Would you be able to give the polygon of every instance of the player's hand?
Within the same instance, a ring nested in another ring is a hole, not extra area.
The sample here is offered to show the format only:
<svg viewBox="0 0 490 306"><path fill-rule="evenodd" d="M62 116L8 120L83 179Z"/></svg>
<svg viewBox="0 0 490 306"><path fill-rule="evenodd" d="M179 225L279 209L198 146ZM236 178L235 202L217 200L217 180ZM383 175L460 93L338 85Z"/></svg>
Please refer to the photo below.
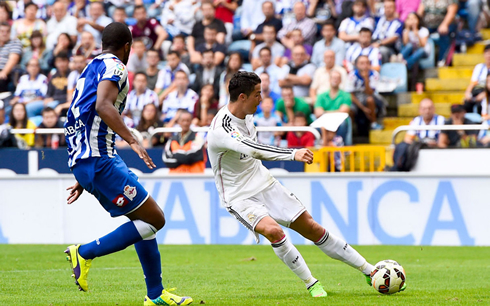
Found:
<svg viewBox="0 0 490 306"><path fill-rule="evenodd" d="M130 144L131 147L145 163L148 167L149 169L153 169L157 167L156 166L153 162L144 148L137 142L134 142Z"/></svg>
<svg viewBox="0 0 490 306"><path fill-rule="evenodd" d="M313 152L308 149L300 149L295 152L295 160L297 161L304 162L308 164L311 164L313 161Z"/></svg>
<svg viewBox="0 0 490 306"><path fill-rule="evenodd" d="M77 200L83 192L83 187L77 182L76 184L67 188L66 190L70 190L70 193L67 199L67 204L71 204Z"/></svg>

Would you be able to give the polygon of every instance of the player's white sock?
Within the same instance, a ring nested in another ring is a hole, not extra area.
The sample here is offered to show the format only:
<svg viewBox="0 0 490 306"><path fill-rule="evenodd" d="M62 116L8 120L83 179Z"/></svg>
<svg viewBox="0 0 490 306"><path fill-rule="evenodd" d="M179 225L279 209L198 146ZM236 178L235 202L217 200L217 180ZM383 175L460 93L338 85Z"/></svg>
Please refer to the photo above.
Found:
<svg viewBox="0 0 490 306"><path fill-rule="evenodd" d="M304 282L307 288L311 287L311 286L318 281L312 275L302 256L293 244L284 236L284 238L277 242L271 244L272 247L276 255Z"/></svg>
<svg viewBox="0 0 490 306"><path fill-rule="evenodd" d="M342 239L331 234L326 230L321 239L315 243L324 253L330 257L341 261L359 270L367 275L370 274L373 269L373 266L367 262L365 258L361 256L358 252Z"/></svg>

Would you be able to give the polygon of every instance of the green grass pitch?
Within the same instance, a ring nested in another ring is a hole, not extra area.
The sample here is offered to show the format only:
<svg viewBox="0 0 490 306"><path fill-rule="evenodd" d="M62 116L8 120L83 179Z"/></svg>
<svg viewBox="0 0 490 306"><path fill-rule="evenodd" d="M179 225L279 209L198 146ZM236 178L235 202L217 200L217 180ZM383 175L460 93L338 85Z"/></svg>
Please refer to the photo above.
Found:
<svg viewBox="0 0 490 306"><path fill-rule="evenodd" d="M490 305L490 248L478 247L413 247L391 246L360 246L356 248L373 264L382 259L394 259L400 262L406 270L408 287L406 291L389 296L383 296L367 285L359 272L342 263L330 259L314 246L298 246L316 279L321 281L329 295L326 299L312 299L301 282L275 255L269 246L168 246L160 245L164 284L167 288L178 287L176 293L193 296L195 306L202 302L208 305ZM89 276L89 293L79 292L70 276L71 272L65 258L63 245L0 245L0 305L142 305L146 293L142 271L133 246L121 252L94 260Z"/></svg>

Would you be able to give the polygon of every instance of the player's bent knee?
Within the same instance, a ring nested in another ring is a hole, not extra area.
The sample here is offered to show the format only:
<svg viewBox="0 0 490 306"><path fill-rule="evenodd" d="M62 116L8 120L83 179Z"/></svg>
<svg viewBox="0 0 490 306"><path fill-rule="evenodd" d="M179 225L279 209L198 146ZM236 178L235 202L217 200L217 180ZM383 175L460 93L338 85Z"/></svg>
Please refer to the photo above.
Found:
<svg viewBox="0 0 490 306"><path fill-rule="evenodd" d="M270 242L274 242L282 239L285 235L284 230L283 232L282 228L278 225L274 226L271 226L265 230L263 234Z"/></svg>

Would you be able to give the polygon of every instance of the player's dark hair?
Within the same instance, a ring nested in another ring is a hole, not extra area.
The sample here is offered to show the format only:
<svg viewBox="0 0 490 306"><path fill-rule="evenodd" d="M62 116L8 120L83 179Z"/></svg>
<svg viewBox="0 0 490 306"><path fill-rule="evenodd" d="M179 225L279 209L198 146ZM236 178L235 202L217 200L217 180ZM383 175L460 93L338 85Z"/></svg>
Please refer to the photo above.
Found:
<svg viewBox="0 0 490 306"><path fill-rule="evenodd" d="M364 27L360 29L359 33L368 32L372 34L372 30L368 28Z"/></svg>
<svg viewBox="0 0 490 306"><path fill-rule="evenodd" d="M336 30L335 23L333 20L330 19L326 21L325 22L322 27L322 29L327 26L330 26L334 28L334 30Z"/></svg>
<svg viewBox="0 0 490 306"><path fill-rule="evenodd" d="M54 109L48 106L47 106L43 108L41 114L43 117L45 113L54 112L56 113Z"/></svg>
<svg viewBox="0 0 490 306"><path fill-rule="evenodd" d="M236 102L240 94L244 94L248 97L254 90L256 85L261 83L261 80L258 75L252 72L239 71L234 74L230 80L228 87L229 92L230 96L230 102Z"/></svg>
<svg viewBox="0 0 490 306"><path fill-rule="evenodd" d="M24 11L26 11L28 7L33 6L35 6L37 10L38 9L39 9L38 5L33 2L27 2L29 3L25 4Z"/></svg>
<svg viewBox="0 0 490 306"><path fill-rule="evenodd" d="M139 71L135 73L133 78L133 82L134 80L138 75L142 75L146 78L144 79L147 79L147 74L145 72Z"/></svg>
<svg viewBox="0 0 490 306"><path fill-rule="evenodd" d="M136 5L134 8L133 12L136 12L136 10L143 9L146 13L146 7L143 5Z"/></svg>
<svg viewBox="0 0 490 306"><path fill-rule="evenodd" d="M264 51L264 50L269 52L269 54L272 54L270 47L267 46L263 47L263 48L259 50L259 56L261 52Z"/></svg>
<svg viewBox="0 0 490 306"><path fill-rule="evenodd" d="M119 22L114 22L105 27L102 33L102 43L103 49L107 50L109 49L114 50L118 50L124 47L127 43L132 44L132 35L127 25Z"/></svg>
<svg viewBox="0 0 490 306"><path fill-rule="evenodd" d="M177 56L180 60L180 54L176 51L172 51L174 50L170 51L169 51L167 55L167 57L168 59L168 56L173 55Z"/></svg>

